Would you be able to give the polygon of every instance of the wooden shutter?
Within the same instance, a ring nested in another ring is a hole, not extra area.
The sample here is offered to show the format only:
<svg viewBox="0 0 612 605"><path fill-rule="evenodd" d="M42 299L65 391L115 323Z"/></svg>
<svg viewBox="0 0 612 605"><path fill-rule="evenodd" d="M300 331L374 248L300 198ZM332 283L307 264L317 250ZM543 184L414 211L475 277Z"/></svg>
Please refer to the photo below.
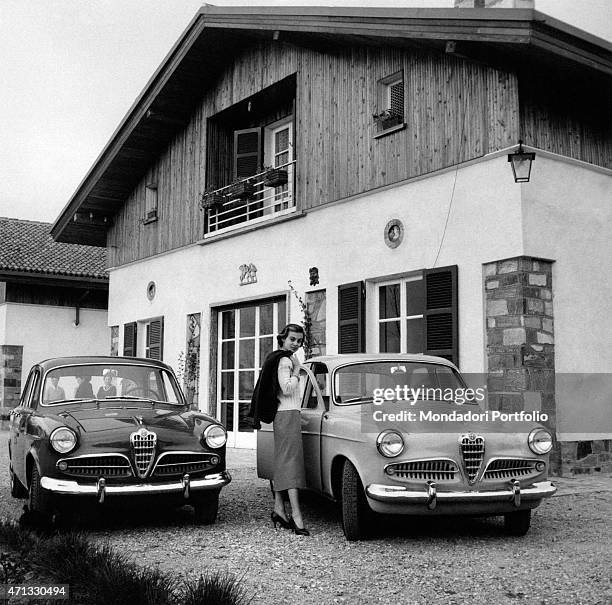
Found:
<svg viewBox="0 0 612 605"><path fill-rule="evenodd" d="M261 136L261 128L251 128L247 129L234 131L234 166L233 175L234 179L239 179L248 177L257 173L261 166L261 153L262 149Z"/></svg>
<svg viewBox="0 0 612 605"><path fill-rule="evenodd" d="M133 357L137 356L137 323L133 322L124 325L124 340L123 355L126 356Z"/></svg>
<svg viewBox="0 0 612 605"><path fill-rule="evenodd" d="M147 326L146 338L147 358L158 360L162 360L163 354L163 317L150 322Z"/></svg>
<svg viewBox="0 0 612 605"><path fill-rule="evenodd" d="M365 303L365 289L362 281L341 285L338 288L338 349L339 353L356 353L365 352L365 315L364 311Z"/></svg>
<svg viewBox="0 0 612 605"><path fill-rule="evenodd" d="M458 323L457 266L450 266L436 269L429 269L424 271L426 297L424 315L424 331L425 353L446 358L458 365Z"/></svg>

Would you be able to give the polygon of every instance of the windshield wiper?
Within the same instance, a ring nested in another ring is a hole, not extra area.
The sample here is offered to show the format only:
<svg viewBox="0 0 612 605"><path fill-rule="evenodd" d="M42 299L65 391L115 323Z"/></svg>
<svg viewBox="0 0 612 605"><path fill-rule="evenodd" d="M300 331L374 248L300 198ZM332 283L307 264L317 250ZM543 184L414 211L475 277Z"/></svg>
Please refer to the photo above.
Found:
<svg viewBox="0 0 612 605"><path fill-rule="evenodd" d="M70 399L58 400L44 403L44 405L58 405L78 402L81 403L95 403L97 400L94 398L73 398L75 399Z"/></svg>

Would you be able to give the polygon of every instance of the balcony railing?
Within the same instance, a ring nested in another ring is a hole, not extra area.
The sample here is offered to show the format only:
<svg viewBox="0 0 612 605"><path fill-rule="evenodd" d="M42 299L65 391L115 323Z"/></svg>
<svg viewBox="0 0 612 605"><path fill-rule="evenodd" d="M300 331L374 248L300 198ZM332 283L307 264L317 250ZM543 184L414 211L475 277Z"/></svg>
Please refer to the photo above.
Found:
<svg viewBox="0 0 612 605"><path fill-rule="evenodd" d="M287 171L287 183L277 186L266 186L266 176L269 171L262 172L209 193L211 195L220 195L218 199L223 201L212 206L205 207L206 215L205 223L206 227L204 238L237 229L295 212L296 205L294 190L295 161L274 168ZM202 201L205 202L206 194Z"/></svg>

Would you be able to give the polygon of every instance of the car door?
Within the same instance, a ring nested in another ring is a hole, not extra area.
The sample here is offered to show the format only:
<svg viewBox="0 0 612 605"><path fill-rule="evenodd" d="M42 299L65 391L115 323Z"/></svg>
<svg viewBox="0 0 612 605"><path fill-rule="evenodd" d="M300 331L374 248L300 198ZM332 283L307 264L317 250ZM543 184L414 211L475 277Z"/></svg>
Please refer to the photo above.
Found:
<svg viewBox="0 0 612 605"><path fill-rule="evenodd" d="M320 492L322 487L321 474L321 429L324 415L327 411L326 403L318 383L318 376L322 375L317 373L323 364L312 363L305 366L306 381L302 398L301 417L301 426L307 488Z"/></svg>
<svg viewBox="0 0 612 605"><path fill-rule="evenodd" d="M39 373L37 368L33 368L29 375L19 401L19 405L11 412L10 433L10 442L11 462L13 470L21 482L25 485L25 453L27 449L26 427L30 416L32 412L32 398Z"/></svg>

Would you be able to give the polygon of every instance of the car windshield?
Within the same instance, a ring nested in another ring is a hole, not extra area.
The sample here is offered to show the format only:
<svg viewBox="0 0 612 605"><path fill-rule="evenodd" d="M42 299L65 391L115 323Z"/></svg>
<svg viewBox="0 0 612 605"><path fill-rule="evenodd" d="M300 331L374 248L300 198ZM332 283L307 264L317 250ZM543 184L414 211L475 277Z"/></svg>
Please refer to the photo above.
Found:
<svg viewBox="0 0 612 605"><path fill-rule="evenodd" d="M401 361L385 361L352 364L338 369L335 373L333 387L334 402L341 404L351 404L388 401L401 399L412 401L421 399L443 401L454 401L452 394L456 391L465 391L465 385L459 374L452 368L439 364Z"/></svg>
<svg viewBox="0 0 612 605"><path fill-rule="evenodd" d="M164 369L150 366L118 364L91 365L67 366L56 368L47 372L44 383L42 401L42 405L56 405L65 403L111 399L145 400L149 401L182 405L182 401L175 381L172 375Z"/></svg>

